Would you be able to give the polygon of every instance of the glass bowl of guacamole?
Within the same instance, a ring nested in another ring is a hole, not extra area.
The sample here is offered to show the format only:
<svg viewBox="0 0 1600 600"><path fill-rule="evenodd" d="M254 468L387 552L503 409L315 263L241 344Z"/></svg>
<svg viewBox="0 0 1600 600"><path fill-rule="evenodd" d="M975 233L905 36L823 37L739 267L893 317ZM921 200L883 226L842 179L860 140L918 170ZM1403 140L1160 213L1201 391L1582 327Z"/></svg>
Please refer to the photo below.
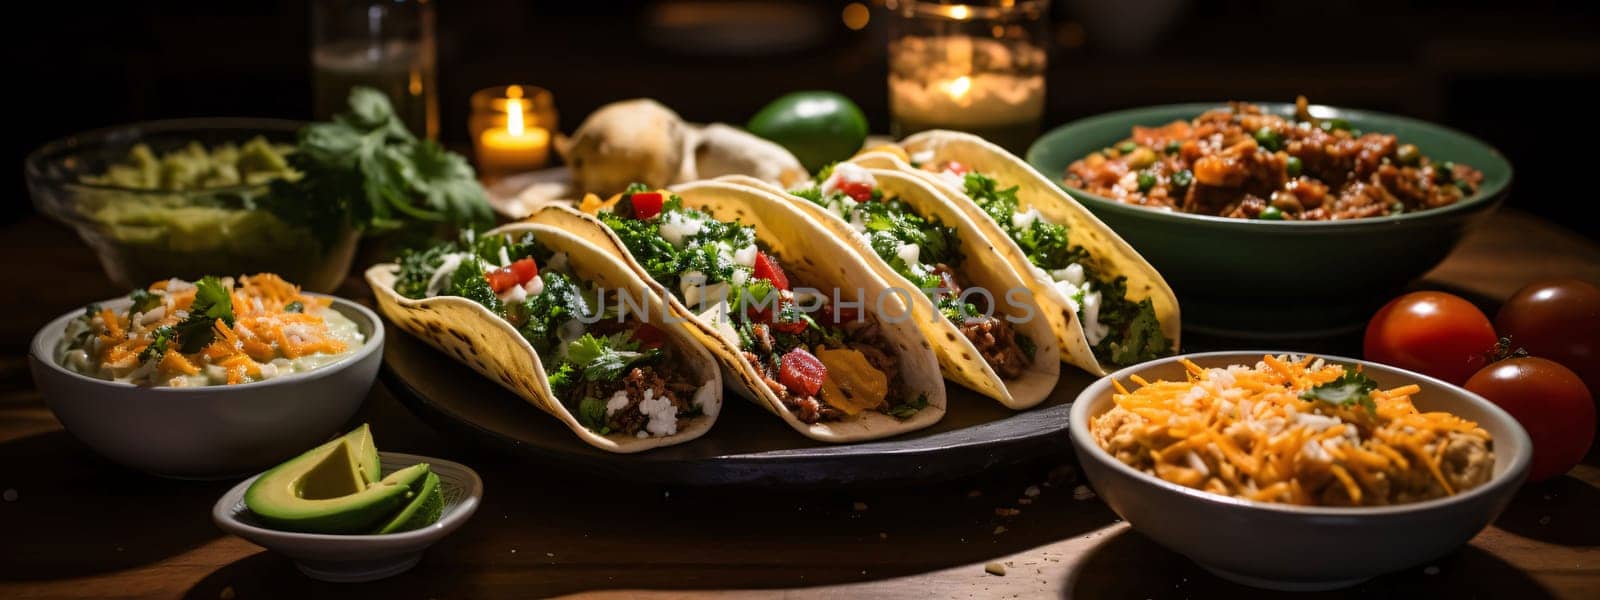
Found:
<svg viewBox="0 0 1600 600"><path fill-rule="evenodd" d="M24 170L34 204L39 211L72 227L97 253L105 272L114 283L129 288L172 277L194 279L210 274L278 273L312 291L329 292L338 287L350 268L358 235L331 206L324 210L272 194L272 182L299 178L288 159L302 123L280 119L206 118L146 122L81 133L46 144L27 157Z"/></svg>

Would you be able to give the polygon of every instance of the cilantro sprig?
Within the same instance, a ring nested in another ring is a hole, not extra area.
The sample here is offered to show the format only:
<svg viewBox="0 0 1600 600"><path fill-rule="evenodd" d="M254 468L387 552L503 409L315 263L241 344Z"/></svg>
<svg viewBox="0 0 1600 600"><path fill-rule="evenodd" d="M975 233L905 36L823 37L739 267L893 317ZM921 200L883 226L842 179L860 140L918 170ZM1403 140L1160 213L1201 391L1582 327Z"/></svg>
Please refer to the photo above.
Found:
<svg viewBox="0 0 1600 600"><path fill-rule="evenodd" d="M182 353L199 352L211 343L215 336L215 321L222 320L226 326L232 327L235 319L232 306L232 298L229 288L216 277L208 276L196 282L196 295L190 308L188 316L176 325L174 332Z"/></svg>
<svg viewBox="0 0 1600 600"><path fill-rule="evenodd" d="M1370 413L1375 414L1377 407L1370 393L1378 388L1378 383L1358 369L1347 367L1340 378L1317 386L1301 394L1300 399L1308 401L1319 401L1338 406L1362 406Z"/></svg>

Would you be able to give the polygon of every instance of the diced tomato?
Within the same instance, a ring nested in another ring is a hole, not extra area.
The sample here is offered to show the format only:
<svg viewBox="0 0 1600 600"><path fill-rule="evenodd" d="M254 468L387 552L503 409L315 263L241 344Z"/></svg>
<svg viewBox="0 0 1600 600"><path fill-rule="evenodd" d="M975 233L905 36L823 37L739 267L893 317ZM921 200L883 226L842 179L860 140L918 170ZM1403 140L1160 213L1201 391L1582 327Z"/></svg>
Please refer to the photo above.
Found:
<svg viewBox="0 0 1600 600"><path fill-rule="evenodd" d="M751 322L760 323L771 323L775 321L775 317L790 300L784 297L780 292L776 299L770 302L752 301L747 305L746 315Z"/></svg>
<svg viewBox="0 0 1600 600"><path fill-rule="evenodd" d="M659 214L663 207L664 199L662 194L658 192L639 192L631 195L629 200L633 210L633 218L641 220L647 220Z"/></svg>
<svg viewBox="0 0 1600 600"><path fill-rule="evenodd" d="M665 334L659 329L647 323L640 323L633 331L631 335L635 341L639 342L641 348L646 349L651 349L660 348L663 344L665 340Z"/></svg>
<svg viewBox="0 0 1600 600"><path fill-rule="evenodd" d="M783 356L778 379L791 393L806 396L813 396L818 393L827 374L827 370L820 360L803 348L795 348Z"/></svg>
<svg viewBox="0 0 1600 600"><path fill-rule="evenodd" d="M485 276L492 290L497 294L502 293L514 286L518 285L517 277L509 267L506 267L497 269L486 274Z"/></svg>
<svg viewBox="0 0 1600 600"><path fill-rule="evenodd" d="M516 280L519 284L526 283L539 275L539 271L536 261L530 257L525 257L514 262L510 265L510 269L515 276Z"/></svg>
<svg viewBox="0 0 1600 600"><path fill-rule="evenodd" d="M790 289L787 278L777 261L759 250L754 263L754 278L769 280L778 290L786 290Z"/></svg>
<svg viewBox="0 0 1600 600"><path fill-rule="evenodd" d="M945 170L956 175L966 175L970 170L970 168L962 163L955 161L950 161L945 165Z"/></svg>
<svg viewBox="0 0 1600 600"><path fill-rule="evenodd" d="M867 202L872 200L872 185L866 182L848 181L840 181L835 189L847 195L858 202Z"/></svg>
<svg viewBox="0 0 1600 600"><path fill-rule="evenodd" d="M804 332L809 325L805 320L779 321L776 320L771 324L773 329L779 332L790 334L799 334Z"/></svg>

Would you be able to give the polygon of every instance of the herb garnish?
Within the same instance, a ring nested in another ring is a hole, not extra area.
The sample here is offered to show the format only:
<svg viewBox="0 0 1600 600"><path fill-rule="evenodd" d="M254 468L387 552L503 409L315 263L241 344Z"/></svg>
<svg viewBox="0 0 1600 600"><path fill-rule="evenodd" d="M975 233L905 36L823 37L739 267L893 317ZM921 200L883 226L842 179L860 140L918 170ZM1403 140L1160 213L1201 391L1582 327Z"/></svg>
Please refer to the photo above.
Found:
<svg viewBox="0 0 1600 600"><path fill-rule="evenodd" d="M210 344L215 336L215 322L221 320L228 328L234 325L234 315L232 305L232 298L229 288L214 276L207 276L196 282L196 294L187 317L176 326L176 337L180 344L180 350L184 353L198 352Z"/></svg>
<svg viewBox="0 0 1600 600"><path fill-rule="evenodd" d="M1300 399L1308 401L1320 401L1339 406L1349 406L1358 405L1366 408L1369 413L1376 414L1376 404L1370 393L1378 388L1378 383L1356 368L1346 367L1342 376L1335 380L1317 386L1301 394Z"/></svg>

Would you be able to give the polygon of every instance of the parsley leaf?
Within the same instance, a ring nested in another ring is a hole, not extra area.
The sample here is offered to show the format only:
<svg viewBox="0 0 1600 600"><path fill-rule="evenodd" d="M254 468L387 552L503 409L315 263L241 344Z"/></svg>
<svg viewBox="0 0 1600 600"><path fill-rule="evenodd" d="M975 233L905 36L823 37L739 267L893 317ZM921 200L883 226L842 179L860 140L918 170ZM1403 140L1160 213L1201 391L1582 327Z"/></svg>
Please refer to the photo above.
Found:
<svg viewBox="0 0 1600 600"><path fill-rule="evenodd" d="M659 349L640 352L638 342L634 341L628 332L620 332L609 336L597 337L592 334L586 333L580 338L569 343L567 347L566 360L581 369L584 381L614 381L621 377L626 370L635 364L657 358L662 355Z"/></svg>
<svg viewBox="0 0 1600 600"><path fill-rule="evenodd" d="M1335 380L1315 387L1301 394L1300 399L1308 401L1320 401L1339 406L1359 405L1367 409L1368 413L1376 414L1376 403L1369 394L1379 386L1376 382L1356 368L1346 367L1342 376Z"/></svg>
<svg viewBox="0 0 1600 600"><path fill-rule="evenodd" d="M130 293L129 298L133 301L130 310L130 314L147 312L163 303L160 295L152 293L145 289L135 289Z"/></svg>
<svg viewBox="0 0 1600 600"><path fill-rule="evenodd" d="M913 416L928 405L926 394L921 394L914 400L905 402L892 408L887 411L888 415L902 420L907 419Z"/></svg>
<svg viewBox="0 0 1600 600"><path fill-rule="evenodd" d="M215 334L215 321L220 320L230 327L234 324L234 314L232 308L232 298L229 288L214 276L207 276L196 282L196 296L190 307L188 316L176 326L176 335L183 353L199 352L213 341Z"/></svg>
<svg viewBox="0 0 1600 600"><path fill-rule="evenodd" d="M176 337L176 332L173 326L161 326L151 333L151 343L140 352L138 359L141 363L164 356L171 341Z"/></svg>
<svg viewBox="0 0 1600 600"><path fill-rule="evenodd" d="M555 396L559 398L566 396L567 391L576 381L575 377L576 375L574 366L570 363L566 362L562 362L549 372L547 379L549 385Z"/></svg>
<svg viewBox="0 0 1600 600"><path fill-rule="evenodd" d="M289 156L289 163L302 177L273 181L271 192L263 201L263 206L289 222L310 228L326 246L332 244L346 225L358 230L389 231L443 223L461 227L487 226L493 219L486 194L466 160L428 140L418 140L395 114L387 96L376 90L359 86L351 90L348 112L336 115L331 122L312 123L301 130L295 151Z"/></svg>
<svg viewBox="0 0 1600 600"><path fill-rule="evenodd" d="M483 275L487 270L483 262L475 257L462 261L450 278L448 294L467 298L482 305L498 315L503 314L503 305Z"/></svg>
<svg viewBox="0 0 1600 600"><path fill-rule="evenodd" d="M605 435L610 433L610 429L607 425L606 402L598 398L586 397L581 400L579 404L578 419L580 423L599 434Z"/></svg>

